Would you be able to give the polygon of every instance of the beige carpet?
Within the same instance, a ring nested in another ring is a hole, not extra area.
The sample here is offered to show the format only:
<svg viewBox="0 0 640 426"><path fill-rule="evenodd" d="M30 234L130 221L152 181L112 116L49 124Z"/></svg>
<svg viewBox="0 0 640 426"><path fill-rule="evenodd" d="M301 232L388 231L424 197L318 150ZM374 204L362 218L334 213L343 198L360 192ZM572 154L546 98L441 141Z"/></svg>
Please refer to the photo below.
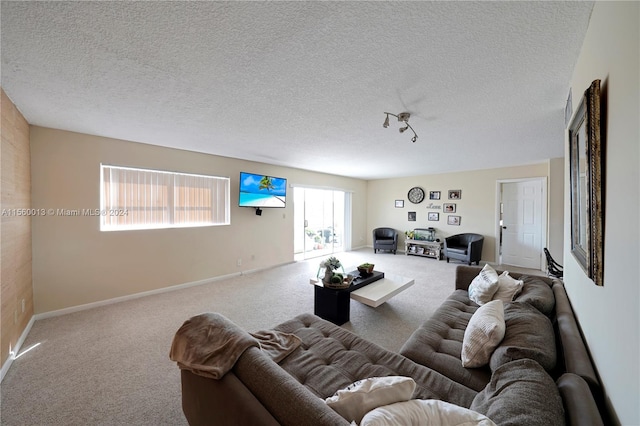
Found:
<svg viewBox="0 0 640 426"><path fill-rule="evenodd" d="M313 312L313 290L308 278L317 272L319 259L296 263L198 286L109 305L62 316L36 321L22 348L22 355L15 360L1 385L0 425L185 425L186 421L182 415L179 370L167 357L174 333L187 318L200 313L210 311L222 313L249 332L274 326L300 313ZM428 317L452 291L456 263L400 254L374 253L370 248L336 255L346 265L356 265L365 261L377 264L375 269L414 278L416 284L379 307L372 308L351 300L351 320L344 327L390 350L397 351L417 326Z"/></svg>

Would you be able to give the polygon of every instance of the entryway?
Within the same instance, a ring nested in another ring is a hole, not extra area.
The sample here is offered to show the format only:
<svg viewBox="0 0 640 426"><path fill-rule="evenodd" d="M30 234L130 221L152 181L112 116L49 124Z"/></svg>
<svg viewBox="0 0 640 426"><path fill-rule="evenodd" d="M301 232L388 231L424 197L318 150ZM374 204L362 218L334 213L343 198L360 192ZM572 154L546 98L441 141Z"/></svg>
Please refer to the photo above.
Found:
<svg viewBox="0 0 640 426"><path fill-rule="evenodd" d="M547 207L547 177L536 178L511 180L497 182L498 217L497 236L497 259L502 264L542 270L543 249L546 245Z"/></svg>

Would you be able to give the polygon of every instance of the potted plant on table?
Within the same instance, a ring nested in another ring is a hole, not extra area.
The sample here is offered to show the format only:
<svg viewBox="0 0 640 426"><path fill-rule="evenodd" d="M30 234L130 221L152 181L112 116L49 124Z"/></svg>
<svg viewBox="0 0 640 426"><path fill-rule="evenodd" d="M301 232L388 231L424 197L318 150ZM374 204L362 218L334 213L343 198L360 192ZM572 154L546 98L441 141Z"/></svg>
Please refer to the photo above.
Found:
<svg viewBox="0 0 640 426"><path fill-rule="evenodd" d="M372 274L375 265L370 263L364 263L360 265L357 268L361 276L364 276Z"/></svg>

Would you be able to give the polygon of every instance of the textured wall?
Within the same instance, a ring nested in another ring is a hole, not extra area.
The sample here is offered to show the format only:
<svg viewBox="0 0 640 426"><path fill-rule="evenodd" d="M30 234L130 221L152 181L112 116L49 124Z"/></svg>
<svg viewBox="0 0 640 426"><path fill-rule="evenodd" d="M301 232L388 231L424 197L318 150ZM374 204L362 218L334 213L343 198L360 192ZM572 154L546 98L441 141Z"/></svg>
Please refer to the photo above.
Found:
<svg viewBox="0 0 640 426"><path fill-rule="evenodd" d="M21 209L28 209L31 205L30 149L29 136L29 125L1 88L1 148L0 153L1 205L2 213L0 231L0 260L1 264L0 291L0 359L3 366L8 357L10 347L15 347L17 341L25 329L33 314L32 268L31 217L26 215L17 216ZM24 311L22 307L24 299Z"/></svg>

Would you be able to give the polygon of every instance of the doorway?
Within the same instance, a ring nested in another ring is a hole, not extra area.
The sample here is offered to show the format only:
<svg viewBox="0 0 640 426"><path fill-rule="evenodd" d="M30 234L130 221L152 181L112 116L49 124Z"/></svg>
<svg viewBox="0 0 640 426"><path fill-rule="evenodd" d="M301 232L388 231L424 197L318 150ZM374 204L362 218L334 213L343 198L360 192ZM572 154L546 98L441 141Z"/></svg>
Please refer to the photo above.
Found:
<svg viewBox="0 0 640 426"><path fill-rule="evenodd" d="M499 243L497 247L497 258L501 264L542 270L543 260L543 247L546 247L547 207L547 177L536 178L502 181L497 181L498 203L497 212L498 210L497 239Z"/></svg>
<svg viewBox="0 0 640 426"><path fill-rule="evenodd" d="M350 194L339 190L298 187L294 187L294 260L301 260L328 255L349 249L350 221L345 219L349 204Z"/></svg>

